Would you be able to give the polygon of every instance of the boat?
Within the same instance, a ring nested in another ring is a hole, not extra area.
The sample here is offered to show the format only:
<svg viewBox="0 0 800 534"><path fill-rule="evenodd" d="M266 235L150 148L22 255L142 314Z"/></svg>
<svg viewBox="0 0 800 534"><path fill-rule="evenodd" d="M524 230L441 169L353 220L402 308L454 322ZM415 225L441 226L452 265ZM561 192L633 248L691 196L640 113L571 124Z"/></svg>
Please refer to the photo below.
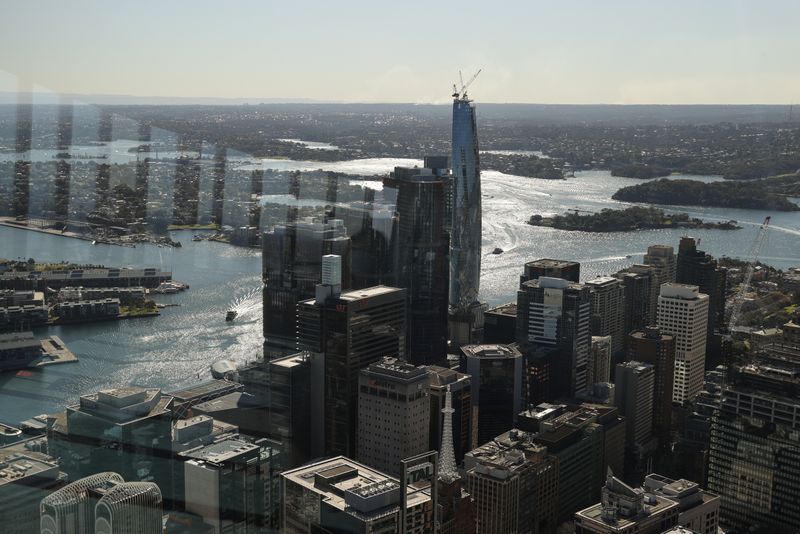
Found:
<svg viewBox="0 0 800 534"><path fill-rule="evenodd" d="M238 312L234 310L229 310L226 314L225 318L227 322L230 322L234 320L238 314Z"/></svg>
<svg viewBox="0 0 800 534"><path fill-rule="evenodd" d="M196 241L201 241L202 239L199 235L195 235L192 237L192 241L198 242Z"/></svg>

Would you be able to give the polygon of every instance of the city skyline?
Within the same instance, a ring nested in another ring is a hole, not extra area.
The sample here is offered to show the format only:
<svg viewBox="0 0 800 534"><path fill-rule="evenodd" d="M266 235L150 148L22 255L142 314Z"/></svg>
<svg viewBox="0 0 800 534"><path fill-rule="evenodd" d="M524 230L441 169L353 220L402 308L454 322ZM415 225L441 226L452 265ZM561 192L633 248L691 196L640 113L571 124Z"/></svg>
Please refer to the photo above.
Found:
<svg viewBox="0 0 800 534"><path fill-rule="evenodd" d="M791 104L800 90L800 79L793 64L800 50L792 22L800 15L800 7L788 1L771 1L768 6L747 2L664 2L643 4L620 0L608 6L583 2L567 5L512 2L499 9L473 1L454 11L443 4L413 4L400 11L361 2L296 6L239 1L229 8L236 23L219 24L220 6L210 2L194 3L190 9L179 4L87 2L81 10L54 1L30 7L19 1L6 7L13 21L0 36L0 46L16 53L0 60L0 91L30 91L83 94L252 99L256 101L273 99L369 102L446 103L460 68L467 76L479 68L486 69L479 83L482 102L609 104ZM476 29L443 38L433 30L438 22ZM404 29L404 39L386 39L380 19ZM90 31L74 32L84 24Z"/></svg>

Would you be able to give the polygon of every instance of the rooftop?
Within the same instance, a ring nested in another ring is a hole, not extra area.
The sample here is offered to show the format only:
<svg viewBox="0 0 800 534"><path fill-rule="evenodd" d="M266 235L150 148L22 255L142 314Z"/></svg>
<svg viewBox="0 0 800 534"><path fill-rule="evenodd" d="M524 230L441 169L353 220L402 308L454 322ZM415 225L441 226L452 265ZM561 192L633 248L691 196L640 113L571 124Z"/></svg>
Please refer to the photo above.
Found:
<svg viewBox="0 0 800 534"><path fill-rule="evenodd" d="M515 346L499 344L483 344L479 345L468 345L461 348L462 352L468 357L472 357L484 359L516 358L521 357L521 353Z"/></svg>
<svg viewBox="0 0 800 534"><path fill-rule="evenodd" d="M14 452L10 454L4 454L4 450L0 450L0 487L29 477L44 477L49 475L54 479L58 476L59 470L58 465L54 459L48 459L43 455Z"/></svg>
<svg viewBox="0 0 800 534"><path fill-rule="evenodd" d="M259 445L242 440L238 438L230 438L218 442L185 452L184 455L190 458L215 464L219 464L233 459L243 454L251 453L260 449Z"/></svg>
<svg viewBox="0 0 800 534"><path fill-rule="evenodd" d="M287 481L298 485L321 496L322 500L331 506L349 513L358 513L345 502L346 492L362 497L370 497L390 491L399 489L399 481L381 472L342 456L338 456L320 461L291 470L285 471L280 475ZM422 492L408 493L408 507L416 506L430 499L428 495ZM391 507L399 505L399 496L391 503Z"/></svg>

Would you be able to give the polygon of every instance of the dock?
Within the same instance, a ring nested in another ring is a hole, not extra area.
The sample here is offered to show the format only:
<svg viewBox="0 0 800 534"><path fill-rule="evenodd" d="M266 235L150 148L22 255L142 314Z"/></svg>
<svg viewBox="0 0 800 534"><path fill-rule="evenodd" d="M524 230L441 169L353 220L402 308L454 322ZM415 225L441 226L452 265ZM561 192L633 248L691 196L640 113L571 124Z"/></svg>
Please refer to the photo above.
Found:
<svg viewBox="0 0 800 534"><path fill-rule="evenodd" d="M39 360L31 364L31 367L38 368L56 364L77 362L78 358L70 351L59 337L52 336L41 340L43 355Z"/></svg>

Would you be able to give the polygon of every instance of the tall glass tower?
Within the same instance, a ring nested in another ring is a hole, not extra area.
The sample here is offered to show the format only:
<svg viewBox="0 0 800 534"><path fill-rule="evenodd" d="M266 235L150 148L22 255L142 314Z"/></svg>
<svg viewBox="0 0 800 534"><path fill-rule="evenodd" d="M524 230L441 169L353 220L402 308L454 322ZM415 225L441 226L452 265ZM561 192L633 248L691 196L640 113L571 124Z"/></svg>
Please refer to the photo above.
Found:
<svg viewBox="0 0 800 534"><path fill-rule="evenodd" d="M476 124L475 107L464 94L454 94L452 128L452 209L453 213L450 260L449 304L453 313L460 315L466 314L477 302L478 297L481 259L481 199L479 154Z"/></svg>

